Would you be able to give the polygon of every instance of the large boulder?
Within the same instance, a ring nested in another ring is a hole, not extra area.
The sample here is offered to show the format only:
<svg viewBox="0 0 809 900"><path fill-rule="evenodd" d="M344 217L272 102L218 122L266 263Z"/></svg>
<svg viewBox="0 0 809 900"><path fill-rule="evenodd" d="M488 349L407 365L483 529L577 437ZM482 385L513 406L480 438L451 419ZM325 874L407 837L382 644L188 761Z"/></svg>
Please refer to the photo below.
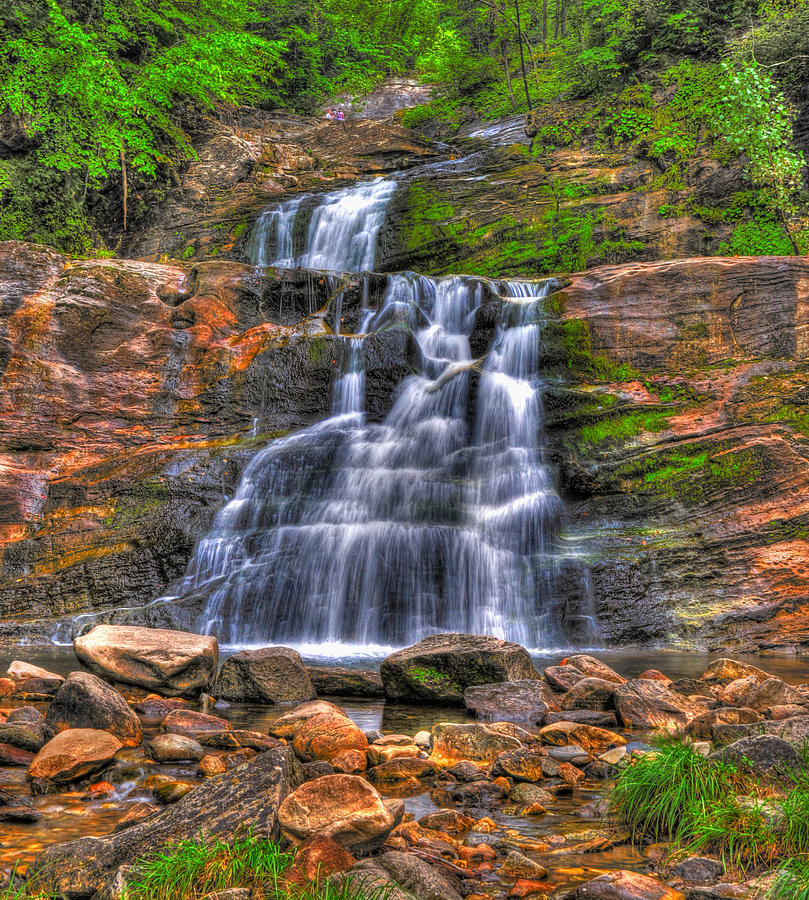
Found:
<svg viewBox="0 0 809 900"><path fill-rule="evenodd" d="M95 729L109 732L118 738L124 746L136 747L142 742L143 734L140 720L120 693L95 675L87 672L72 672L57 691L47 710L45 724L56 733L69 729Z"/></svg>
<svg viewBox="0 0 809 900"><path fill-rule="evenodd" d="M108 765L123 745L116 737L106 731L82 728L64 730L47 743L36 755L29 766L26 776L34 793L48 793L53 792L96 772Z"/></svg>
<svg viewBox="0 0 809 900"><path fill-rule="evenodd" d="M572 686L562 699L561 704L562 710L572 710L585 709L601 711L612 710L615 706L615 700L616 682L596 677L589 676L582 679Z"/></svg>
<svg viewBox="0 0 809 900"><path fill-rule="evenodd" d="M685 900L685 894L645 875L627 870L618 870L603 874L578 886L573 895L573 900Z"/></svg>
<svg viewBox="0 0 809 900"><path fill-rule="evenodd" d="M618 686L615 691L615 704L618 715L624 726L631 728L682 728L698 715L704 711L703 707L677 693L671 691L663 682L635 679Z"/></svg>
<svg viewBox="0 0 809 900"><path fill-rule="evenodd" d="M215 678L218 660L218 646L216 638L179 631L131 626L99 625L86 634L75 639L74 648L77 657L91 671L109 681L135 685L165 696L196 696L203 691L210 691Z"/></svg>
<svg viewBox="0 0 809 900"><path fill-rule="evenodd" d="M809 698L805 695L779 678L771 677L762 681L749 692L744 700L744 705L759 711L766 710L775 706L792 705L801 706L809 703Z"/></svg>
<svg viewBox="0 0 809 900"><path fill-rule="evenodd" d="M336 696L374 698L384 697L384 692L380 673L371 670L357 669L338 666L307 666L306 668L314 688L318 696Z"/></svg>
<svg viewBox="0 0 809 900"><path fill-rule="evenodd" d="M526 649L519 645L488 636L449 633L429 636L415 645L393 653L382 661L380 670L386 698L399 701L407 700L424 701L462 705L465 689L471 686L540 678Z"/></svg>
<svg viewBox="0 0 809 900"><path fill-rule="evenodd" d="M430 761L439 767L450 767L463 760L478 764L491 764L503 752L520 748L522 744L519 739L502 732L489 725L475 724L442 723L433 727Z"/></svg>
<svg viewBox="0 0 809 900"><path fill-rule="evenodd" d="M357 855L367 854L380 847L401 816L387 806L375 788L361 776L337 774L321 777L300 786L286 798L279 809L278 816L282 834L295 845L315 835L331 838L350 852Z"/></svg>
<svg viewBox="0 0 809 900"><path fill-rule="evenodd" d="M538 725L544 723L548 712L558 710L559 706L558 700L545 682L533 679L494 684L471 686L464 691L463 700L467 709L475 713L477 718L486 721L508 721Z"/></svg>
<svg viewBox="0 0 809 900"><path fill-rule="evenodd" d="M718 725L752 724L762 720L762 715L749 708L722 707L704 712L689 722L685 729L686 734L699 740L713 740L714 728Z"/></svg>
<svg viewBox="0 0 809 900"><path fill-rule="evenodd" d="M339 754L347 750L360 750L364 756L368 748L368 741L363 731L341 712L324 712L307 719L296 732L293 742L293 746L298 757L305 762L311 762L319 760L330 762Z"/></svg>
<svg viewBox="0 0 809 900"><path fill-rule="evenodd" d="M728 658L721 658L711 663L701 677L703 681L726 684L741 678L752 676L760 682L765 680L771 676L763 670L753 665Z"/></svg>
<svg viewBox="0 0 809 900"><path fill-rule="evenodd" d="M53 846L38 856L29 870L32 874L27 885L32 893L38 891L63 895L70 899L91 897L121 865L162 850L170 843L198 838L201 833L228 841L242 826L254 828L255 835L275 839L279 837L278 810L283 800L300 783L300 770L290 747L271 750L229 772L206 781L167 809L110 836L84 838Z"/></svg>
<svg viewBox="0 0 809 900"><path fill-rule="evenodd" d="M754 773L773 778L787 778L803 768L801 755L791 743L773 735L754 735L737 741L714 752L710 758L733 763L742 767L751 769Z"/></svg>
<svg viewBox="0 0 809 900"><path fill-rule="evenodd" d="M225 660L213 688L214 695L224 700L242 702L255 702L268 704L291 703L313 700L316 696L315 690L298 652L291 648L278 646L239 652Z"/></svg>

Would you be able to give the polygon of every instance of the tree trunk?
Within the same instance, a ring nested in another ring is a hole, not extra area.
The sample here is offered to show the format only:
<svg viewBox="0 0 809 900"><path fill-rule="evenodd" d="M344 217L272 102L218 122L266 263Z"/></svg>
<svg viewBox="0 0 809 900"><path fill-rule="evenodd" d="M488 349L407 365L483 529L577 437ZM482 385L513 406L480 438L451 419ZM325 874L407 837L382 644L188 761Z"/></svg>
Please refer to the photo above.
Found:
<svg viewBox="0 0 809 900"><path fill-rule="evenodd" d="M120 146L120 156L122 175L123 201L123 229L125 233L127 230L127 217L128 209L127 205L128 199L128 186L125 151L123 141Z"/></svg>
<svg viewBox="0 0 809 900"><path fill-rule="evenodd" d="M528 86L525 63L523 41L523 37L521 25L519 0L514 0L516 16L516 21L518 33L518 39L520 51L521 66L522 76L528 109L529 111L533 110Z"/></svg>
<svg viewBox="0 0 809 900"><path fill-rule="evenodd" d="M560 10L560 0L556 0L555 5L554 28L554 41L558 40L559 36Z"/></svg>
<svg viewBox="0 0 809 900"><path fill-rule="evenodd" d="M548 21L548 0L543 0L543 11L542 34L542 39L543 53L547 52Z"/></svg>

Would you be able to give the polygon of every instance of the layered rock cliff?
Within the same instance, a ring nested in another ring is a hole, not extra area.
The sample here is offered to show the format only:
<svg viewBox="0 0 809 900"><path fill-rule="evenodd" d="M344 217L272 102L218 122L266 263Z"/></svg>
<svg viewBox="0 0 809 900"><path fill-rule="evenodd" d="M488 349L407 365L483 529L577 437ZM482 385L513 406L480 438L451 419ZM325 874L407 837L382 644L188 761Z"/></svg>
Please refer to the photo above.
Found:
<svg viewBox="0 0 809 900"><path fill-rule="evenodd" d="M338 302L345 332L354 328L363 289L372 305L384 289L386 276L337 276L256 270L238 261L253 220L266 203L295 191L334 189L350 179L410 167L381 237L382 268L537 275L558 267L559 247L569 246L569 268L606 258L672 258L601 266L558 279L549 301L541 349L545 394L547 452L567 504L559 615L592 603L607 641L754 648L809 644L805 606L809 603L808 413L809 259L687 257L716 250L723 231L687 215L668 221L660 209L671 196L648 161L608 154L601 169L594 153L559 147L538 163L521 146L466 145L467 158L388 123L360 122L342 127L245 111L237 123L213 125L196 161L148 227L127 238L126 252L149 260L77 261L26 243L0 244L0 636L45 638L74 616L125 608L129 617L160 621L166 610L139 611L183 573L195 542L234 488L243 467L258 446L326 415L342 346L334 331ZM401 379L418 364L407 329L397 326L366 341L368 414L382 418ZM688 174L683 190L703 199L728 193L736 174L707 159ZM496 317L488 315L485 303L472 347L485 347Z"/></svg>

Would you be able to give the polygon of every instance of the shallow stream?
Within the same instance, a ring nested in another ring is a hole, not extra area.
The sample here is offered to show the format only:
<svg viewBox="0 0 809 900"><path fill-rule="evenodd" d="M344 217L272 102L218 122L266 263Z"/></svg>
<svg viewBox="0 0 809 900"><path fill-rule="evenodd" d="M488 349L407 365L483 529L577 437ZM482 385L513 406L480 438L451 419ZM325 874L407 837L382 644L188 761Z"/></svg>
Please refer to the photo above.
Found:
<svg viewBox="0 0 809 900"><path fill-rule="evenodd" d="M116 787L113 795L99 800L86 791L52 794L33 798L43 817L37 824L4 824L0 830L0 865L8 872L15 863L28 864L46 846L80 837L109 834L131 806L138 801L155 801L143 782L148 775L157 772L185 781L198 782L195 763L143 767L137 750L124 750L112 768L99 774L96 781L107 780ZM549 871L549 889L569 885L605 870L625 868L645 871L650 861L627 843L602 852L580 852L576 847L606 833L599 822L576 817L575 810L602 795L606 785L601 781L575 788L571 794L557 797L546 815L521 817L498 811L488 813L502 830L510 829L550 845L550 850L526 854L542 863ZM363 730L377 729L385 733L414 733L442 721L466 722L475 720L462 708L388 704L381 700L361 700L354 698L327 698L340 705ZM657 668L673 679L700 676L711 662L724 654L690 653L647 650L598 650L598 657L629 678L649 668ZM64 675L79 667L70 648L16 648L0 650L0 672L14 659L20 658ZM283 707L215 703L205 710L230 720L236 727L266 732L271 722L287 710ZM763 655L735 656L795 684L809 680L809 661L800 656ZM440 787L403 797L408 812L417 818L441 806L451 806ZM0 768L0 786L28 796L25 768ZM564 651L533 656L538 670L561 661ZM369 667L374 663L367 656L338 660L341 664ZM147 738L157 731L156 725L145 722L144 733ZM492 875L492 894L499 894L502 884ZM385 796L402 796L383 789ZM642 740L643 735L635 734L632 738Z"/></svg>

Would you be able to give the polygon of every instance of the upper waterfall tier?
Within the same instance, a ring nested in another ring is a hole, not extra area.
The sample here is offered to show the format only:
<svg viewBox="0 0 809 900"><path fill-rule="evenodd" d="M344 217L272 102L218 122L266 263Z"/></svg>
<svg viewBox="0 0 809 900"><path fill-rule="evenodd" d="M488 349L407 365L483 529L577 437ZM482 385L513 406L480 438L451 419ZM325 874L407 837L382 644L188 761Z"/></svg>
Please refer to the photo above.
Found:
<svg viewBox="0 0 809 900"><path fill-rule="evenodd" d="M372 182L362 183L325 195L303 195L268 209L259 217L248 242L248 258L253 265L286 268L300 267L318 270L357 272L372 270L375 261L378 235L389 203L398 184L390 179L378 179Z"/></svg>

